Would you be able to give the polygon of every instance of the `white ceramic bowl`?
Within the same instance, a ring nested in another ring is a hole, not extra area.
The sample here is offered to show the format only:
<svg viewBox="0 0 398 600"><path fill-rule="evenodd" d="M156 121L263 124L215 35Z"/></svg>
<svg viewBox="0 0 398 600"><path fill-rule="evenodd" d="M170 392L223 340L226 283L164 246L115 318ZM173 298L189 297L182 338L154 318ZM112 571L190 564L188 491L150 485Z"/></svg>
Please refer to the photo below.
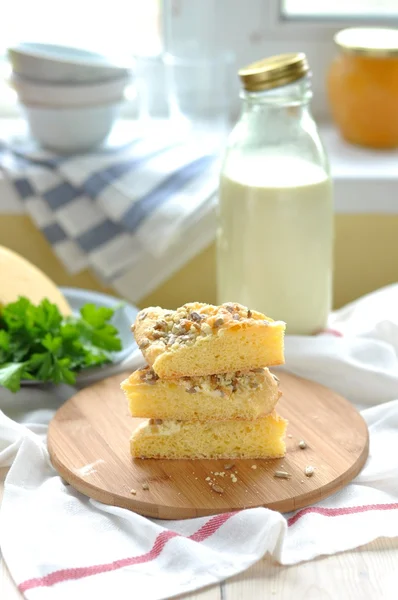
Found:
<svg viewBox="0 0 398 600"><path fill-rule="evenodd" d="M86 82L91 82L130 75L133 62L128 59L120 60L93 52L77 48L47 44L24 42L8 49L8 56L14 71L20 75L47 82L63 82L67 83Z"/></svg>
<svg viewBox="0 0 398 600"><path fill-rule="evenodd" d="M130 81L130 78L125 76L115 79L96 83L84 84L48 84L35 81L18 75L13 73L9 79L9 83L16 91L21 102L32 105L59 107L86 106L92 104L104 104L122 99L126 87Z"/></svg>
<svg viewBox="0 0 398 600"><path fill-rule="evenodd" d="M103 105L67 108L40 107L21 104L21 108L25 115L32 135L42 146L59 153L68 153L85 152L99 145L106 138L119 114L121 103L117 102Z"/></svg>

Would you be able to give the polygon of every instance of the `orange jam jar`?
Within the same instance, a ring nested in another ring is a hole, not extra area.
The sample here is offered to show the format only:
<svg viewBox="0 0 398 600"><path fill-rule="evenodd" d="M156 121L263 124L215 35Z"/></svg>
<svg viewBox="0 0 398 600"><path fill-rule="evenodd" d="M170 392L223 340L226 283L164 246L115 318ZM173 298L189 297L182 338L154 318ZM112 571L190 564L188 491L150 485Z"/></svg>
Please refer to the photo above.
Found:
<svg viewBox="0 0 398 600"><path fill-rule="evenodd" d="M329 100L332 116L344 139L351 143L377 149L389 149L398 147L398 29L372 28L350 28L338 32L334 39L340 51L332 62L329 70L327 83Z"/></svg>

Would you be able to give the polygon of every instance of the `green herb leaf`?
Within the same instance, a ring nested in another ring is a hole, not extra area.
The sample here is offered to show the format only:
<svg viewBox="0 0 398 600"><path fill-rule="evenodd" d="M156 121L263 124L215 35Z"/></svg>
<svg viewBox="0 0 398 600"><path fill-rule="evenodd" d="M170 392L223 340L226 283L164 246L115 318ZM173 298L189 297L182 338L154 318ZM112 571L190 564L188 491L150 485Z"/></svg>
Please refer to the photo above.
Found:
<svg viewBox="0 0 398 600"><path fill-rule="evenodd" d="M3 330L0 330L0 349L6 351L10 350L9 349L10 343L10 336L8 332Z"/></svg>
<svg viewBox="0 0 398 600"><path fill-rule="evenodd" d="M76 378L75 374L69 369L69 358L64 358L54 363L52 374L52 380L56 383L64 383L72 385L76 382Z"/></svg>
<svg viewBox="0 0 398 600"><path fill-rule="evenodd" d="M113 310L105 307L97 307L93 304L86 304L81 308L80 312L83 318L94 328L101 328L112 318L113 314Z"/></svg>
<svg viewBox="0 0 398 600"><path fill-rule="evenodd" d="M0 385L17 392L22 379L74 384L76 380L76 373L84 369L105 364L111 361L111 352L120 350L122 346L116 328L109 322L114 314L114 310L89 304L82 307L80 317L63 317L56 305L45 299L36 307L27 298L21 297L16 301L3 307L0 316Z"/></svg>
<svg viewBox="0 0 398 600"><path fill-rule="evenodd" d="M2 308L2 319L4 320L6 327L10 330L27 329L31 329L33 322L32 310L34 310L34 306L30 303L28 299L24 297L20 297L16 302L10 303Z"/></svg>
<svg viewBox="0 0 398 600"><path fill-rule="evenodd" d="M117 336L119 331L112 325L107 323L113 315L112 309L101 307L96 307L92 304L86 304L80 311L83 318L81 324L81 332L93 345L108 351L120 351L122 346L119 338Z"/></svg>
<svg viewBox="0 0 398 600"><path fill-rule="evenodd" d="M47 333L41 343L49 351L57 356L61 353L62 349L62 339L59 335L59 337L54 337L50 335L52 334Z"/></svg>
<svg viewBox="0 0 398 600"><path fill-rule="evenodd" d="M49 332L58 331L60 325L62 321L62 316L59 311L56 305L52 304L48 299L44 299L37 308L34 316L36 325L42 330Z"/></svg>
<svg viewBox="0 0 398 600"><path fill-rule="evenodd" d="M8 389L13 392L17 392L20 388L20 384L23 373L25 369L25 363L6 363L0 366L0 385Z"/></svg>
<svg viewBox="0 0 398 600"><path fill-rule="evenodd" d="M3 331L5 330L0 330L0 364L2 364L8 362L8 358L10 355L10 337L8 333L9 332Z"/></svg>

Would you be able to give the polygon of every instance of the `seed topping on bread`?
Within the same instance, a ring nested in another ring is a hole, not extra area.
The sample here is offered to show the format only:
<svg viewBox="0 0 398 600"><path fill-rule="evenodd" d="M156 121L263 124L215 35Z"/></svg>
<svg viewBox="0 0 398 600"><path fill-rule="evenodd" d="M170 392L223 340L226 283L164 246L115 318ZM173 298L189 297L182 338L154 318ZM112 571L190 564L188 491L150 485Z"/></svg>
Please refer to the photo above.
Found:
<svg viewBox="0 0 398 600"><path fill-rule="evenodd" d="M207 336L221 334L223 327L236 325L240 325L242 321L250 319L262 320L267 325L270 321L263 319L263 315L253 312L249 309L237 303L225 303L219 306L196 303L188 303L174 311L164 311L161 316L146 333L147 337L140 341L140 349L145 349L154 341L168 349L177 349L182 345L188 346L193 345L198 338L203 338ZM147 311L142 311L137 315L137 320L144 321L147 317Z"/></svg>
<svg viewBox="0 0 398 600"><path fill-rule="evenodd" d="M179 379L178 385L183 385L187 394L193 394L201 392L211 394L217 397L222 397L229 396L235 393L241 393L245 391L262 388L267 369L265 368L259 368L254 370L245 372L235 372L219 374L214 374L210 376L201 376L183 377ZM139 371L141 381L146 384L153 385L160 379L151 367L147 367Z"/></svg>

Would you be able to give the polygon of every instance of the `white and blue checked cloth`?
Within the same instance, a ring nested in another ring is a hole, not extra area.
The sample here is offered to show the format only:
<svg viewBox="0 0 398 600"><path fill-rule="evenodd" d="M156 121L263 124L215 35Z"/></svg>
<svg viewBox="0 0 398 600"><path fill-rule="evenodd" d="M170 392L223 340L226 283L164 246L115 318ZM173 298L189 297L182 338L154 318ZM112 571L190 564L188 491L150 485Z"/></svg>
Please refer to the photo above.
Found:
<svg viewBox="0 0 398 600"><path fill-rule="evenodd" d="M87 268L92 269L100 280L131 301L136 302L153 290L210 243L215 235L215 208L219 171L219 157L213 146L198 138L182 136L167 123L160 122L141 134L133 121L119 121L105 147L91 154L72 156L61 156L39 149L24 135L3 136L0 147L0 168L12 182L26 209L36 225L40 229L67 270L73 274Z"/></svg>

